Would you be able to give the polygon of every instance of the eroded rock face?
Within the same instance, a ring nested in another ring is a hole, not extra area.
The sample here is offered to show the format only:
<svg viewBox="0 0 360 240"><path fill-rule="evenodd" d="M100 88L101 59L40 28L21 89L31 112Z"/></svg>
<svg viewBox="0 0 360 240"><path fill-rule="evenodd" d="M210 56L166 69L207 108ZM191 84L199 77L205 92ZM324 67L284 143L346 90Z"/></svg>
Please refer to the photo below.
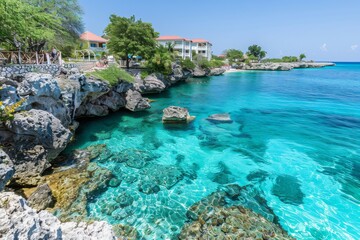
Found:
<svg viewBox="0 0 360 240"><path fill-rule="evenodd" d="M187 109L185 108L180 107L176 106L171 106L167 108L166 107L163 111L163 115L162 120L164 123L185 123L190 121L194 119L190 116L190 115Z"/></svg>
<svg viewBox="0 0 360 240"><path fill-rule="evenodd" d="M213 70L212 68L209 74L209 76L219 76L223 74L223 72L224 74L226 70L222 68L214 68Z"/></svg>
<svg viewBox="0 0 360 240"><path fill-rule="evenodd" d="M139 92L134 90L129 89L126 93L126 105L125 107L131 111L141 111L147 109L148 109L151 107L149 103L146 98L143 98Z"/></svg>
<svg viewBox="0 0 360 240"><path fill-rule="evenodd" d="M69 142L72 135L70 131L63 126L60 121L51 114L45 111L32 109L31 111L16 113L13 120L6 123L5 127L5 131L0 134L3 136L9 135L3 139L9 145L6 149L7 153L12 160L15 169L15 173L13 181L21 185L29 186L37 185L40 175L50 166L49 162L53 159L62 151L63 151Z"/></svg>
<svg viewBox="0 0 360 240"><path fill-rule="evenodd" d="M28 239L32 240L45 239L53 240L70 239L91 239L95 240L99 239L110 240L115 240L116 238L111 226L105 222L94 222L90 224L82 222L78 223L72 222L62 223L54 216L48 212L42 211L38 213L27 205L25 199L10 192L0 193L0 239Z"/></svg>
<svg viewBox="0 0 360 240"><path fill-rule="evenodd" d="M26 141L29 145L40 145L44 147L47 151L48 159L52 159L56 157L66 146L70 140L71 136L72 136L71 132L62 125L59 119L56 118L51 114L45 111L32 109L32 110L25 112L16 113L13 120L7 126L8 129L15 134L14 138L14 142L19 143L25 144Z"/></svg>
<svg viewBox="0 0 360 240"><path fill-rule="evenodd" d="M61 94L61 91L56 80L49 74L29 73L25 75L24 79L20 84L18 88L18 92L20 96L24 96L28 95L35 96L45 96L50 97L55 99L59 99Z"/></svg>
<svg viewBox="0 0 360 240"><path fill-rule="evenodd" d="M0 191L2 191L9 180L10 180L14 173L14 169L13 164L11 160L7 154L1 149L0 150Z"/></svg>
<svg viewBox="0 0 360 240"><path fill-rule="evenodd" d="M159 93L165 90L166 88L166 86L161 78L164 78L161 76L157 76L156 74L152 74L148 76L142 81L138 81L141 83L135 83L134 87L135 87L136 91L137 89L140 93L144 94L153 93Z"/></svg>
<svg viewBox="0 0 360 240"><path fill-rule="evenodd" d="M0 101L3 102L4 105L11 105L19 101L20 99L20 98L15 87L9 85L3 84L0 88Z"/></svg>
<svg viewBox="0 0 360 240"><path fill-rule="evenodd" d="M193 75L193 77L203 77L207 76L208 72L207 71L203 69L198 66L196 66L192 73Z"/></svg>

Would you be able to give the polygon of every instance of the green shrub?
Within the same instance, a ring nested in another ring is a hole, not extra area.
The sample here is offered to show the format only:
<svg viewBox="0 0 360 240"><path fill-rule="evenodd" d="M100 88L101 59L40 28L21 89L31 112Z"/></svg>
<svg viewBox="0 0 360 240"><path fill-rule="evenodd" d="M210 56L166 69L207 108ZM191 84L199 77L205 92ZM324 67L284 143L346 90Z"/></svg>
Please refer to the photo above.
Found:
<svg viewBox="0 0 360 240"><path fill-rule="evenodd" d="M197 65L198 63L198 66L204 69L208 69L211 68L211 64L210 63L206 58L201 58L203 59L198 60Z"/></svg>
<svg viewBox="0 0 360 240"><path fill-rule="evenodd" d="M162 46L159 46L156 50L155 54L153 56L146 64L146 66L148 70L148 72L153 73L161 73L165 75L167 75L171 74L172 70L172 68L173 54L168 51L168 49Z"/></svg>
<svg viewBox="0 0 360 240"><path fill-rule="evenodd" d="M185 69L191 70L195 69L196 66L194 62L193 62L188 58L184 59L183 58L180 62L181 67Z"/></svg>
<svg viewBox="0 0 360 240"><path fill-rule="evenodd" d="M140 73L141 79L145 79L149 74L147 71L143 71Z"/></svg>
<svg viewBox="0 0 360 240"><path fill-rule="evenodd" d="M223 66L224 64L222 60L212 59L210 62L211 69L212 68L219 68Z"/></svg>
<svg viewBox="0 0 360 240"><path fill-rule="evenodd" d="M92 76L98 79L109 82L110 86L114 86L119 83L120 79L121 80L131 83L134 82L134 77L129 74L129 73L122 69L121 69L115 65L111 65L107 68L102 70L97 70L94 72L88 73L87 76Z"/></svg>

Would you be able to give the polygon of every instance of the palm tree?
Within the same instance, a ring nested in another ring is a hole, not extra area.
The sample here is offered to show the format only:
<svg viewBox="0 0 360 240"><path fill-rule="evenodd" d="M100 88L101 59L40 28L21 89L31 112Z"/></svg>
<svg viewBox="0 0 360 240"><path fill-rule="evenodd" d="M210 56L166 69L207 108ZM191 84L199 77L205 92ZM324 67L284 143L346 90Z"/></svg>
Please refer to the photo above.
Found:
<svg viewBox="0 0 360 240"><path fill-rule="evenodd" d="M301 61L306 58L306 56L303 52L301 55L300 53L299 60Z"/></svg>

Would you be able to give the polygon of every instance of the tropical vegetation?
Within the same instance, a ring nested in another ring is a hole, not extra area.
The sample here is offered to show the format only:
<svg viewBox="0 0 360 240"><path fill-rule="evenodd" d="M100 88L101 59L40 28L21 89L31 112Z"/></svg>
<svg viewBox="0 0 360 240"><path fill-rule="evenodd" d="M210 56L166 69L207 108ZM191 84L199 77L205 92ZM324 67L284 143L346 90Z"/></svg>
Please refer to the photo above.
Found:
<svg viewBox="0 0 360 240"><path fill-rule="evenodd" d="M109 38L109 42L107 44L108 49L120 59L126 60L126 65L129 69L130 58L134 56L140 56L144 58L148 59L155 53L156 45L156 38L158 37L158 33L154 30L151 23L147 23L140 20L136 20L135 16L128 18L115 15L110 15L110 24L106 27L105 32Z"/></svg>
<svg viewBox="0 0 360 240"><path fill-rule="evenodd" d="M21 51L33 51L40 52L41 50L48 49L55 47L61 51L69 52L75 47L78 36L83 30L83 25L81 15L82 12L77 0L49 0L45 1L41 0L0 0L0 47L11 50L17 49L20 56Z"/></svg>
<svg viewBox="0 0 360 240"><path fill-rule="evenodd" d="M267 53L266 51L262 50L262 48L260 46L256 45L252 45L248 47L248 51L247 53L248 57L252 57L258 60L259 61L261 61L261 59L265 58Z"/></svg>
<svg viewBox="0 0 360 240"><path fill-rule="evenodd" d="M11 105L7 105L5 106L1 100L0 103L0 122L5 122L9 120L13 120L15 111L25 102L25 99L23 97L21 100Z"/></svg>
<svg viewBox="0 0 360 240"><path fill-rule="evenodd" d="M125 81L130 83L134 82L134 77L124 70L115 65L110 65L108 68L100 70L95 70L94 72L90 72L86 74L88 77L92 76L96 78L101 80L106 81L112 86L114 86L118 84L120 80Z"/></svg>

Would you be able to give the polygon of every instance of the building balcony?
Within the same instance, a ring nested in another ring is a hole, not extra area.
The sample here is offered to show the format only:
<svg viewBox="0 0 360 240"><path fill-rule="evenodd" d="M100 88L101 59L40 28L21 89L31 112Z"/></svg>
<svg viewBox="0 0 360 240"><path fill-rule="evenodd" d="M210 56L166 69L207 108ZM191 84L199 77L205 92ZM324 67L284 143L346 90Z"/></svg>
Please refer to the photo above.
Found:
<svg viewBox="0 0 360 240"><path fill-rule="evenodd" d="M89 50L91 50L95 52L105 52L108 50L106 48L98 47L90 47Z"/></svg>

